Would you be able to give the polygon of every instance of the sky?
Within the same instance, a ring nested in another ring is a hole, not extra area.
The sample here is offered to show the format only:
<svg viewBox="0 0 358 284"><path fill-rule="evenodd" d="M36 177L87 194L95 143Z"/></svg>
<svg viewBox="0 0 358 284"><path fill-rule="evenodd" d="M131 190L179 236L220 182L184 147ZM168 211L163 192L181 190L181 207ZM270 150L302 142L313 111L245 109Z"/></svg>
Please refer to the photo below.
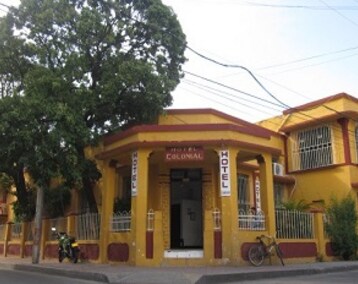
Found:
<svg viewBox="0 0 358 284"><path fill-rule="evenodd" d="M170 6L178 18L187 39L186 62L183 67L185 75L173 93L173 104L170 108L212 108L251 122L256 122L282 113L284 109L296 106L339 93L344 92L358 98L358 0L161 0L164 4ZM21 2L14 0L0 0L2 4L15 5Z"/></svg>

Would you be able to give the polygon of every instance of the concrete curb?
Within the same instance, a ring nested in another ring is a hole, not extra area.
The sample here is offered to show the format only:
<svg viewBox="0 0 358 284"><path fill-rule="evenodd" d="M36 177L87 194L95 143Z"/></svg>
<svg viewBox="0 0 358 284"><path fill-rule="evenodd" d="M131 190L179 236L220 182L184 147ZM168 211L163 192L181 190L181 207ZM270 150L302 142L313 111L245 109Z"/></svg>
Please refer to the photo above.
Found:
<svg viewBox="0 0 358 284"><path fill-rule="evenodd" d="M228 271L223 271L216 273L208 273L199 270L190 272L186 271L151 271L139 269L135 271L115 271L99 272L99 268L92 271L86 271L75 268L53 267L30 264L8 263L0 263L0 267L2 267L13 270L33 272L67 277L75 279L90 280L105 283L148 284L163 284L167 283L178 284L211 284L258 280L261 279L270 279L284 277L292 277L302 275L308 275L358 270L358 261L347 263L342 262L335 264L329 263L325 264L321 263L309 264L299 267L295 266L275 267L261 267L257 269L250 269L250 271L246 271L241 268L236 272L232 270Z"/></svg>
<svg viewBox="0 0 358 284"><path fill-rule="evenodd" d="M326 273L340 272L347 271L358 270L358 262L357 265L351 265L334 267L312 268L296 268L292 269L288 268L286 271L285 269L274 271L255 271L234 273L226 274L204 275L194 284L213 284L218 283L237 282L251 280L269 279L285 277L290 277L304 275L310 275Z"/></svg>
<svg viewBox="0 0 358 284"><path fill-rule="evenodd" d="M106 274L96 272L80 271L60 269L40 266L28 264L0 264L0 266L8 268L8 269L21 271L34 272L52 275L63 276L76 279L89 280L107 283L110 283L108 278Z"/></svg>

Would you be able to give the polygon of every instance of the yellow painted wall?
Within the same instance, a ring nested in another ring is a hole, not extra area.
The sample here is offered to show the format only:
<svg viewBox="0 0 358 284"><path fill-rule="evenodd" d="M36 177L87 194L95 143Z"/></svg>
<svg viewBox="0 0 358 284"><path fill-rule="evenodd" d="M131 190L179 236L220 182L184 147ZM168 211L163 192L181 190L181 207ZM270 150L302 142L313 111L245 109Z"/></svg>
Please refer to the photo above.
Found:
<svg viewBox="0 0 358 284"><path fill-rule="evenodd" d="M350 169L347 165L346 167L334 167L323 169L308 171L303 172L299 174L295 174L296 183L295 188L292 195L294 199L298 200L303 199L310 203L314 201L324 200L326 205L328 205L332 197L342 198L349 194L351 190L350 183Z"/></svg>

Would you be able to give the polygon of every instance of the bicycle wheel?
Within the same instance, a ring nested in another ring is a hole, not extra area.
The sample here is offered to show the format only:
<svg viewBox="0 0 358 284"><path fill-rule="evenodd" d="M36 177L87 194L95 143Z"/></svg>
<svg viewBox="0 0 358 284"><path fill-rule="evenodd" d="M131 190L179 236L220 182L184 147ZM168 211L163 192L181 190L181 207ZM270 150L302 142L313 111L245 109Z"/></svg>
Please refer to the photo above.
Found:
<svg viewBox="0 0 358 284"><path fill-rule="evenodd" d="M248 258L252 265L253 264L255 266L259 266L263 263L265 256L265 249L262 244L258 244L251 246L248 252Z"/></svg>
<svg viewBox="0 0 358 284"><path fill-rule="evenodd" d="M283 259L283 254L278 244L276 244L275 247L276 253L278 257L279 258L282 265L283 266L285 265Z"/></svg>

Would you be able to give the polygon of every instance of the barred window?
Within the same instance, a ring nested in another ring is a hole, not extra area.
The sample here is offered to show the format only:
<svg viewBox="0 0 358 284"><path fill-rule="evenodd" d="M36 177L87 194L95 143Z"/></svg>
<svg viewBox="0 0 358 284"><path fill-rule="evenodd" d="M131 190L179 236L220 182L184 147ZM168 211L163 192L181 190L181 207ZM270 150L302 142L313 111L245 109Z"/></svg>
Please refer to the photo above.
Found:
<svg viewBox="0 0 358 284"><path fill-rule="evenodd" d="M239 174L238 177L238 209L248 210L250 206L249 193L249 176L244 174Z"/></svg>
<svg viewBox="0 0 358 284"><path fill-rule="evenodd" d="M322 167L333 164L332 147L331 128L327 126L321 126L314 128L305 130L297 133L297 143L295 149L295 157L298 161L295 162L299 164L295 168L300 170L311 169Z"/></svg>

